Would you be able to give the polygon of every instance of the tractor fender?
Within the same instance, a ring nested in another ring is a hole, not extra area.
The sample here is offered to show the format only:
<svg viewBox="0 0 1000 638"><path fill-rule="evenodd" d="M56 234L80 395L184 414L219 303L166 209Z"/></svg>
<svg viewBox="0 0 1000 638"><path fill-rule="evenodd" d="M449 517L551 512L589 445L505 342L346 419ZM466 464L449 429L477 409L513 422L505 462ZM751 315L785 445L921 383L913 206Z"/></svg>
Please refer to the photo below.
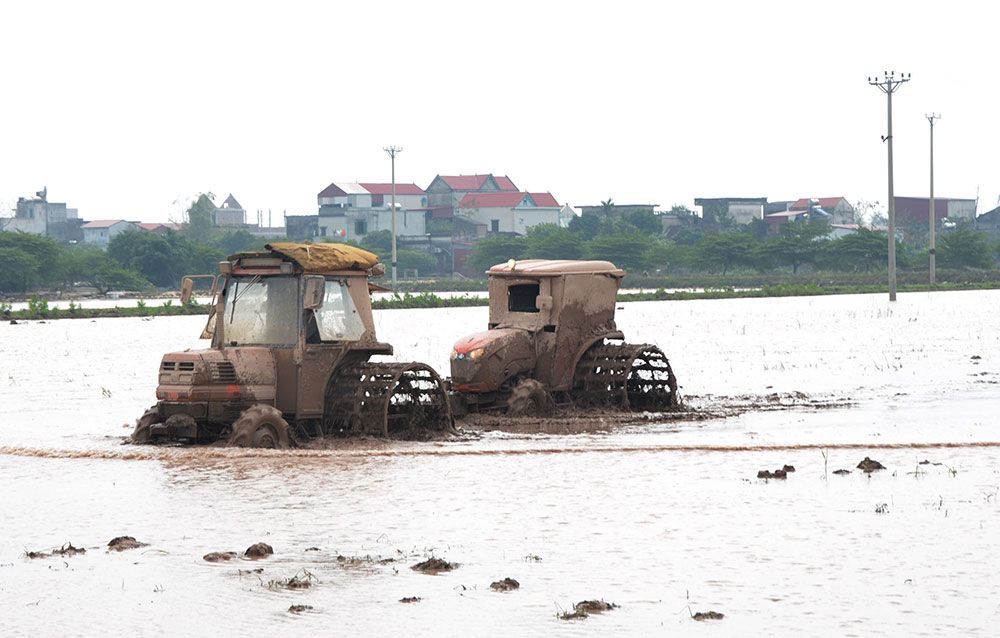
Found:
<svg viewBox="0 0 1000 638"><path fill-rule="evenodd" d="M598 333L584 340L574 356L572 364L568 369L566 374L571 378L563 379L560 387L572 388L576 382L575 375L577 366L584 355L590 348L597 344L601 344L606 340L617 340L621 341L625 340L624 333L619 330L611 330Z"/></svg>

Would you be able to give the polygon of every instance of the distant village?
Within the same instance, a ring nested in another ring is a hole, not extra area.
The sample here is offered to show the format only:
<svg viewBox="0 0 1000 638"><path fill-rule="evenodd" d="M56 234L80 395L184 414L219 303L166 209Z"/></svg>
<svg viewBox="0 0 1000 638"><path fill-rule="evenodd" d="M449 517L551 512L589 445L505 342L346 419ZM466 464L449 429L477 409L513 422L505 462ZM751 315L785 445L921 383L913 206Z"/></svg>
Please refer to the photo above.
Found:
<svg viewBox="0 0 1000 638"><path fill-rule="evenodd" d="M536 225L551 224L566 228L576 216L594 214L608 218L623 217L639 212L653 214L660 220L664 237L668 239L685 227L698 225L708 229L764 224L769 234L778 232L783 224L821 217L829 222L831 239L859 231L862 213L845 197L805 197L794 200L770 201L765 197L730 197L694 198L694 209L678 205L662 211L657 204L617 204L610 199L599 204L574 206L562 203L550 192L522 191L509 176L491 174L437 175L425 189L413 183L395 183L397 244L401 249L425 251L436 258L441 272L466 272L465 262L479 239L496 235L520 236ZM317 192L317 213L305 215L280 215L281 226L272 225L271 213L257 212L255 222L232 193L212 213L212 225L222 231L242 231L261 238L287 238L300 241L363 241L368 233L391 230L393 185L389 183L336 181ZM13 217L0 217L0 231L46 235L58 241L106 247L111 238L129 229L157 233L180 230L183 225L171 222L148 223L118 219L83 220L77 209L49 200L46 188L29 198L19 197ZM965 223L1000 237L1000 206L977 217L978 200L937 197L934 204L936 220L943 228ZM902 236L926 234L931 205L927 197L895 197L897 227Z"/></svg>

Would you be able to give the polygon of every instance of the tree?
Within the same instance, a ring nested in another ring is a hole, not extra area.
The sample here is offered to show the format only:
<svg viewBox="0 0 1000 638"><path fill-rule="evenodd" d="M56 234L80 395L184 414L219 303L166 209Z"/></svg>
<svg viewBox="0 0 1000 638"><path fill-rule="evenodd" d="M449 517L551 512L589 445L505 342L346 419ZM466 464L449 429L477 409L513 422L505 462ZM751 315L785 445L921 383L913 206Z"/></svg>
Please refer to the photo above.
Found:
<svg viewBox="0 0 1000 638"><path fill-rule="evenodd" d="M795 274L802 265L815 263L824 245L820 238L828 234L830 230L829 222L824 218L810 220L806 222L790 222L783 225L778 236L771 239L767 242L763 257L771 259L780 264L790 266Z"/></svg>
<svg viewBox="0 0 1000 638"><path fill-rule="evenodd" d="M75 282L83 283L97 289L100 294L105 295L112 289L140 290L150 288L150 282L136 272L125 268L102 250L94 248L78 248L70 251L67 256L67 262L71 267L75 277Z"/></svg>
<svg viewBox="0 0 1000 638"><path fill-rule="evenodd" d="M722 268L722 275L726 275L730 268L739 265L749 265L753 248L753 244L749 235L740 232L728 231L727 232L705 235L698 245L698 253L702 262Z"/></svg>
<svg viewBox="0 0 1000 638"><path fill-rule="evenodd" d="M213 215L216 209L214 202L214 193L199 193L186 212L187 223L184 228L185 235L196 240L203 241L209 237L213 230Z"/></svg>
<svg viewBox="0 0 1000 638"><path fill-rule="evenodd" d="M500 235L483 238L478 241L468 259L468 263L476 270L485 271L494 265L505 262L511 259L521 259L527 248L527 243L524 237L513 237Z"/></svg>
<svg viewBox="0 0 1000 638"><path fill-rule="evenodd" d="M659 217L655 215L652 211L644 210L635 211L628 215L625 221L635 227L638 231L656 236L663 234L663 227Z"/></svg>
<svg viewBox="0 0 1000 638"><path fill-rule="evenodd" d="M21 261L23 268L8 275L21 283L25 290L31 287L60 282L65 271L63 255L65 248L50 237L26 233L0 232L0 247L20 252L8 253L6 259L15 264L22 259L22 255L29 255L32 259L28 261Z"/></svg>
<svg viewBox="0 0 1000 638"><path fill-rule="evenodd" d="M597 215L584 213L571 219L567 228L573 233L588 241L594 238L601 231L601 218Z"/></svg>
<svg viewBox="0 0 1000 638"><path fill-rule="evenodd" d="M41 263L37 257L17 247L5 247L0 244L0 292L11 292L15 291L26 292L41 280Z"/></svg>
<svg viewBox="0 0 1000 638"><path fill-rule="evenodd" d="M392 235L390 230L378 230L366 234L361 240L361 246L367 250L376 253L391 253Z"/></svg>
<svg viewBox="0 0 1000 638"><path fill-rule="evenodd" d="M426 252L417 250L397 250L397 259L398 269L403 270L416 270L419 275L425 276L437 271L438 266L437 261L434 256ZM391 254L379 258L384 262L391 263Z"/></svg>
<svg viewBox="0 0 1000 638"><path fill-rule="evenodd" d="M553 224L540 224L529 229L526 238L527 247L524 256L528 258L559 259L580 259L584 252L584 243L580 236L568 230Z"/></svg>
<svg viewBox="0 0 1000 638"><path fill-rule="evenodd" d="M963 225L949 232L942 234L938 242L938 252L940 259L940 266L948 268L991 268L993 260L987 234L974 230L970 225Z"/></svg>
<svg viewBox="0 0 1000 638"><path fill-rule="evenodd" d="M609 219L613 216L615 204L610 196L607 200L603 200L600 202L602 217L605 219Z"/></svg>
<svg viewBox="0 0 1000 638"><path fill-rule="evenodd" d="M587 244L586 253L589 258L610 261L619 267L627 270L640 271L648 266L645 256L656 240L651 236L635 233L600 234Z"/></svg>
<svg viewBox="0 0 1000 638"><path fill-rule="evenodd" d="M214 238L212 244L227 255L229 255L252 250L256 248L262 248L262 240L243 229L234 231L223 233Z"/></svg>
<svg viewBox="0 0 1000 638"><path fill-rule="evenodd" d="M882 232L862 228L857 231L841 238L830 242L825 248L826 258L827 263L836 268L845 267L856 271L861 270L868 274L874 268L880 268L888 262L888 254L887 235Z"/></svg>

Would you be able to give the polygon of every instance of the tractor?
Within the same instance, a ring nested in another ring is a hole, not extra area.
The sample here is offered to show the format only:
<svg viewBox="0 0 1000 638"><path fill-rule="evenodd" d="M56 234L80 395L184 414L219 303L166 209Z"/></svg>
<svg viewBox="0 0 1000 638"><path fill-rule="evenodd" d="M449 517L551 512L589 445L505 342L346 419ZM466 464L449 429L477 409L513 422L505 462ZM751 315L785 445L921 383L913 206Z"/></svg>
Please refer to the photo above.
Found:
<svg viewBox="0 0 1000 638"><path fill-rule="evenodd" d="M678 407L677 381L665 354L654 345L624 343L624 334L615 326L616 295L625 272L608 261L545 260L531 259L498 264L489 269L489 329L459 339L450 355L452 402L455 413L504 410L509 415L550 415L557 404L572 404L582 407L603 406L631 410L665 411Z"/></svg>
<svg viewBox="0 0 1000 638"><path fill-rule="evenodd" d="M393 354L393 346L377 341L372 315L369 278L384 273L384 266L370 252L340 244L269 243L264 251L235 254L219 264L218 275L203 275L212 281L210 314L201 338L211 339L211 348L168 353L162 357L156 394L158 402L141 416L132 435L132 442L224 442L230 446L283 448L311 437L345 434L362 434L403 438L425 438L430 432L454 429L448 396L438 373L424 363L370 362L372 356ZM189 304L197 276L183 278L181 300Z"/></svg>

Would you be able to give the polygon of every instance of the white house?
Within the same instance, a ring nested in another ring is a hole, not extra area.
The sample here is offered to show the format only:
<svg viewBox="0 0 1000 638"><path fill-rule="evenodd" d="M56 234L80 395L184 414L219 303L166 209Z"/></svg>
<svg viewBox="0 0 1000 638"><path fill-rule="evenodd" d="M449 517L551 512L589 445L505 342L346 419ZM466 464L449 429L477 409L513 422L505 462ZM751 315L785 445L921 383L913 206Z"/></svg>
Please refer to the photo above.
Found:
<svg viewBox="0 0 1000 638"><path fill-rule="evenodd" d="M541 224L560 224L562 209L555 198L549 193L507 192L468 193L463 197L456 210L456 215L486 226L488 231L494 233L512 233L524 235L530 227Z"/></svg>
<svg viewBox="0 0 1000 638"><path fill-rule="evenodd" d="M103 248L107 246L111 238L137 226L132 222L121 220L95 220L82 225L84 239L84 243L96 245Z"/></svg>
<svg viewBox="0 0 1000 638"><path fill-rule="evenodd" d="M392 229L392 216L391 205L393 188L391 183L364 183L334 182L318 194L319 210L317 236L323 238L360 241L367 234L375 231ZM396 203L396 236L422 236L426 234L427 193L414 184L397 183L395 187Z"/></svg>

